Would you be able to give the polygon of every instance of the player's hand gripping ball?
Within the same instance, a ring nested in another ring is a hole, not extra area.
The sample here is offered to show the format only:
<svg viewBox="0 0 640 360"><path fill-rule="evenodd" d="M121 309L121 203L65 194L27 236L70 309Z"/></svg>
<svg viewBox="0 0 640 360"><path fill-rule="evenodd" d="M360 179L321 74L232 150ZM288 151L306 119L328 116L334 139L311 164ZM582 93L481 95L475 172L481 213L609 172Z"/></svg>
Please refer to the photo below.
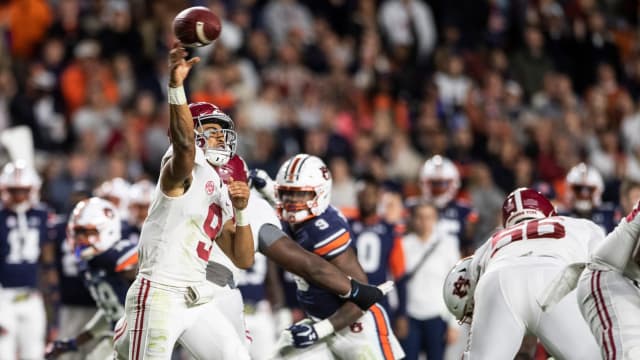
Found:
<svg viewBox="0 0 640 360"><path fill-rule="evenodd" d="M218 16L206 7L200 6L188 8L180 12L173 21L173 30L175 35L184 47L199 47L207 45L217 39L221 31L221 22Z"/></svg>

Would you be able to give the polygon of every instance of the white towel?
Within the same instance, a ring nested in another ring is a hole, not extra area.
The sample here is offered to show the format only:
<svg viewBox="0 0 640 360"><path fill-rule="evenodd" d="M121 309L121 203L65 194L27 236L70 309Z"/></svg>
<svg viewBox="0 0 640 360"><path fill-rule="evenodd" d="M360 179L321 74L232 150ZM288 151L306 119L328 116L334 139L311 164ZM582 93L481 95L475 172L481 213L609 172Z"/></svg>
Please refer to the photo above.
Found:
<svg viewBox="0 0 640 360"><path fill-rule="evenodd" d="M539 306L545 311L557 303L576 287L580 276L586 265L583 261L579 263L572 263L563 269L558 276L556 276L542 293L536 300Z"/></svg>

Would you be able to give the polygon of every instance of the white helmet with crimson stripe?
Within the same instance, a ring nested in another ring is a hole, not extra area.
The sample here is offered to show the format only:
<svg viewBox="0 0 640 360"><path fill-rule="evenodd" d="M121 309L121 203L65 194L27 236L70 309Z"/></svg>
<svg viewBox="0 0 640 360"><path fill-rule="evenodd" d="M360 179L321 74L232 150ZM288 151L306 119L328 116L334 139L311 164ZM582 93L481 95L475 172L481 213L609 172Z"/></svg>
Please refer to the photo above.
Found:
<svg viewBox="0 0 640 360"><path fill-rule="evenodd" d="M282 219L290 223L299 223L321 214L328 208L330 202L332 182L330 171L324 162L318 157L306 154L298 154L286 161L280 168L276 177L276 196L278 201L277 205L279 214Z"/></svg>

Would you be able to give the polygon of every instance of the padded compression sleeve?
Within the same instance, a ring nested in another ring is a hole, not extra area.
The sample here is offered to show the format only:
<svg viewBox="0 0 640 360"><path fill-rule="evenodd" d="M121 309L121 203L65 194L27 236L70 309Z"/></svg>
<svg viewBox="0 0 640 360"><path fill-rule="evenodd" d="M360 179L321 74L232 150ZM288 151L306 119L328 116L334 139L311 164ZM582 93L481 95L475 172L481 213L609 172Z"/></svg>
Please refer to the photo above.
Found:
<svg viewBox="0 0 640 360"><path fill-rule="evenodd" d="M258 245L259 251L263 252L265 250L271 246L274 242L283 237L287 236L282 230L278 228L273 224L267 223L262 226L259 231L258 236Z"/></svg>

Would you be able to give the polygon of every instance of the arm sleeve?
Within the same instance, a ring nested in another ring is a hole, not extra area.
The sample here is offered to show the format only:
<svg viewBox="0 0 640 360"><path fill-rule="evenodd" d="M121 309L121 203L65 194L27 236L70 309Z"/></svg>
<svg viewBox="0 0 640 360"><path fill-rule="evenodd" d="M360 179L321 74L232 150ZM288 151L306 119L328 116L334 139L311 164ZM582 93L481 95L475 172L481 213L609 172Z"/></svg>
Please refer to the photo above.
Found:
<svg viewBox="0 0 640 360"><path fill-rule="evenodd" d="M605 240L596 246L590 258L593 263L606 265L617 271L623 272L628 262L631 257L637 243L640 232L640 224L639 215L629 223L627 219L623 219L613 231L606 236Z"/></svg>
<svg viewBox="0 0 640 360"><path fill-rule="evenodd" d="M258 248L260 252L263 252L279 239L283 237L288 236L284 232L273 224L267 223L260 227L258 234Z"/></svg>

